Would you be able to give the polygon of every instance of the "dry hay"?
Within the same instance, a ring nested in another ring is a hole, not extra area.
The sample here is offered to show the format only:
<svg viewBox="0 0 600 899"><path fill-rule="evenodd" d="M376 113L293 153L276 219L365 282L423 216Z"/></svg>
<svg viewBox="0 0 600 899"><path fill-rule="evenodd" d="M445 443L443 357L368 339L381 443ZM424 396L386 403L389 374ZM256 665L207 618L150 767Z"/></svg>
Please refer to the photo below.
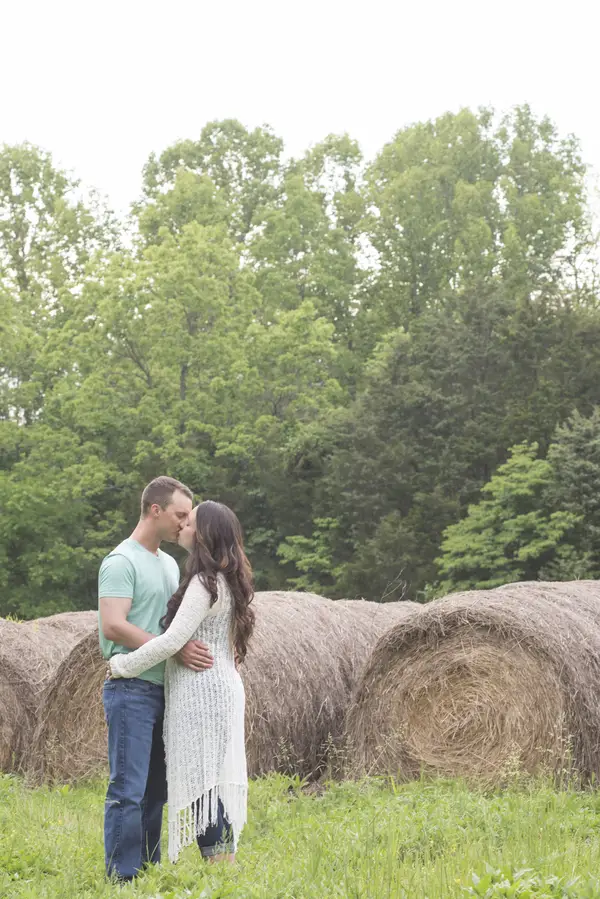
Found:
<svg viewBox="0 0 600 899"><path fill-rule="evenodd" d="M26 750L30 742L41 696L49 678L74 644L81 636L94 628L97 616L95 612L70 612L24 622L0 619L0 771L7 772L19 770Z"/></svg>
<svg viewBox="0 0 600 899"><path fill-rule="evenodd" d="M338 745L344 729L344 719L357 676L378 637L408 612L409 603L380 604L361 601L331 601L313 594L284 592L271 592L257 595L257 624L246 662L241 670L246 692L246 735L248 767L251 777L277 769L306 776L315 776L322 770L330 747Z"/></svg>
<svg viewBox="0 0 600 899"><path fill-rule="evenodd" d="M316 775L323 764L328 744L342 736L344 715L359 670L376 640L396 620L407 613L409 603L387 604L384 613L377 603L331 601L313 594L285 592L257 592L254 605L257 623L245 663L240 668L246 691L246 739L249 775L256 776L276 769L305 775ZM106 665L99 653L97 632L86 637L74 648L49 685L44 698L44 715L37 727L28 762L28 772L32 780L72 782L106 772L107 746L101 694Z"/></svg>
<svg viewBox="0 0 600 899"><path fill-rule="evenodd" d="M336 611L340 612L345 623L352 626L345 627L346 642L342 649L339 660L345 679L346 686L351 696L366 665L369 661L371 653L377 640L382 636L395 624L406 619L407 616L422 608L419 603L407 601L381 603L362 600L337 600L335 603ZM343 714L347 714L347 707Z"/></svg>
<svg viewBox="0 0 600 899"><path fill-rule="evenodd" d="M557 774L568 764L586 780L600 775L600 581L565 583L516 583L492 590L458 593L423 607L419 613L392 627L378 642L358 686L348 722L348 735L354 749L354 772L388 774L407 780L422 772L479 779L493 784L502 781L510 769L531 773L547 770Z"/></svg>

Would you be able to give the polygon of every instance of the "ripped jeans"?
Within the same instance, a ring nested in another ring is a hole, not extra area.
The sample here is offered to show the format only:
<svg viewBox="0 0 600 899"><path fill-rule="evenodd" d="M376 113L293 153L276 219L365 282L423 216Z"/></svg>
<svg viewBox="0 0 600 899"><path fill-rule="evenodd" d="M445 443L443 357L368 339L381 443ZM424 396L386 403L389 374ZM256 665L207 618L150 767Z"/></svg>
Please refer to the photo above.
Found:
<svg viewBox="0 0 600 899"><path fill-rule="evenodd" d="M110 776L105 805L104 832L106 873L128 881L136 876L144 864L160 862L160 841L163 807L166 800L166 775L163 736L164 688L139 678L108 680L104 683L103 696L105 716L108 727L108 748Z"/></svg>

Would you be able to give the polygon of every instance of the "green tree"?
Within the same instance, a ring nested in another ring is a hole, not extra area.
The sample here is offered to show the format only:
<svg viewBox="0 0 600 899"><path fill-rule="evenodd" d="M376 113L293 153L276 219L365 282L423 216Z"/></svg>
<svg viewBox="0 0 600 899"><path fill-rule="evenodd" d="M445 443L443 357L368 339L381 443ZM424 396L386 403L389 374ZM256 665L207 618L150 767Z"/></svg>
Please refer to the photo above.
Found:
<svg viewBox="0 0 600 899"><path fill-rule="evenodd" d="M334 563L343 567L335 591L341 595L354 595L355 591L372 599L388 595L398 596L406 592L413 597L436 576L434 562L444 528L456 520L504 457L504 448L513 434L508 424L511 397L506 395L505 382L511 378L511 362L505 337L508 300L503 295L473 296L471 306L464 305L462 317L449 308L424 314L409 333L402 328L389 332L376 348L364 371L363 382L355 401L344 416L334 420L323 443L322 482L316 509L319 516L339 518L340 536Z"/></svg>
<svg viewBox="0 0 600 899"><path fill-rule="evenodd" d="M243 243L249 233L261 223L260 210L276 196L283 144L267 126L249 131L236 120L211 121L203 128L199 139L180 141L168 148L158 158L153 154L144 168L144 200L139 208L142 233L152 241L161 225L177 230L194 219L204 224L214 223L224 211L233 239Z"/></svg>
<svg viewBox="0 0 600 899"><path fill-rule="evenodd" d="M351 347L354 322L364 275L359 263L361 247L364 200L360 192L362 158L357 145L347 137L330 136L297 161L292 161L285 172L278 199L263 210L264 223L249 243L249 255L265 305L265 315L272 315L276 310L297 308L304 300L311 300L321 316L334 325L336 339ZM345 355L346 368L351 368L351 360Z"/></svg>
<svg viewBox="0 0 600 899"><path fill-rule="evenodd" d="M347 393L337 380L339 349L334 339L333 326L319 315L310 300L295 309L282 312L270 323L255 322L249 328L233 376L221 380L222 401L232 412L231 425L223 429L217 445L217 456L227 472L225 495L236 509L245 525L259 587L283 586L286 575L278 564L276 550L286 537L303 531L310 520L315 491L319 489L318 472L311 471L304 453L305 446L339 407L347 404Z"/></svg>
<svg viewBox="0 0 600 899"><path fill-rule="evenodd" d="M122 538L130 510L124 496L128 480L117 467L106 460L101 442L84 442L67 429L38 424L21 430L19 437L19 460L8 470L0 471L0 586L2 590L1 614L30 618L65 610L93 608L96 602L96 581L99 562L106 552Z"/></svg>
<svg viewBox="0 0 600 899"><path fill-rule="evenodd" d="M99 423L123 465L128 457L144 478L167 465L176 468L182 480L201 481L221 428L231 427L232 407L223 401L223 383L235 379L246 331L252 322L261 299L252 286L252 277L239 268L238 255L224 228L188 223L177 236L165 229L160 242L146 247L138 257L122 253L110 260L99 278L88 284L83 298L88 307L79 334L64 334L70 345L79 348L79 375L71 380L50 407L63 416L68 409L75 427L91 434Z"/></svg>
<svg viewBox="0 0 600 899"><path fill-rule="evenodd" d="M82 199L79 183L55 167L50 155L28 144L5 147L0 151L0 343L2 348L0 367L0 418L16 422L29 424L38 413L51 376L59 376L66 363L58 366L58 373L39 359L49 333L62 326L76 302L86 266L92 257L114 245L116 238L115 225L109 214L92 195L87 206Z"/></svg>
<svg viewBox="0 0 600 899"><path fill-rule="evenodd" d="M284 542L280 544L277 554L284 564L293 564L297 571L301 572L300 576L287 579L289 585L295 589L316 592L325 591L329 596L329 591L334 587L336 579L340 572L334 567L330 535L339 525L334 519L316 519L313 524L313 535L309 538L298 535L288 536Z"/></svg>
<svg viewBox="0 0 600 899"><path fill-rule="evenodd" d="M404 129L382 151L367 172L368 200L373 212L367 232L378 254L379 270L361 308L360 332L371 347L387 329L401 325L410 327L414 318L461 295L505 283L514 299L530 308L529 315L539 315L547 304L564 292L565 281L580 251L589 245L591 239L584 194L584 170L577 143L572 137L561 139L548 119L537 120L527 106L517 108L494 129L492 111L484 110L476 114L468 110Z"/></svg>
<svg viewBox="0 0 600 899"><path fill-rule="evenodd" d="M234 121L208 123L197 141L181 141L148 161L138 215L139 231L129 248L120 250L111 219L41 152L27 146L0 152L0 552L2 608L26 615L87 604L94 595L97 561L135 520L143 483L165 470L187 482L202 496L217 496L234 506L244 524L259 588L299 585L337 596L416 597L439 576L436 563L445 530L479 507L480 489L495 476L512 484L516 509L518 473L532 491L520 509L509 568L514 575L578 576L599 571L597 536L593 408L600 404L600 317L587 259L592 247L578 146L523 106L496 126L491 112L462 112L402 130L366 170L355 141L331 135L300 158L282 163L282 143L267 127L250 131ZM481 578L505 577L498 548L510 535L500 500L483 493L497 513L495 571ZM39 495L37 521L26 528L23 513ZM549 460L524 458L534 440ZM574 410L586 417L554 434ZM527 447L507 462L507 447L524 442Z"/></svg>
<svg viewBox="0 0 600 899"><path fill-rule="evenodd" d="M56 428L43 424L46 399L63 378L74 372L74 362L65 344L61 353L51 349L55 337L80 315L79 301L82 283L91 261L109 251L118 241L113 219L92 194L85 199L78 182L55 167L49 154L27 144L0 150L0 409L0 558L3 595L2 610L32 617L43 612L85 605L89 600L88 583L96 558L93 535L86 545L81 536L85 525L97 525L96 535L112 525L97 512L96 499L119 473L106 468L100 458L98 446L83 448L75 435L60 427Z"/></svg>
<svg viewBox="0 0 600 899"><path fill-rule="evenodd" d="M558 427L546 458L552 469L553 477L546 490L545 501L547 508L562 510L576 516L578 520L570 535L568 543L562 547L557 559L545 569L547 575L555 579L600 578L600 407L596 407L588 418L576 411L564 425Z"/></svg>
<svg viewBox="0 0 600 899"><path fill-rule="evenodd" d="M548 118L537 120L528 106L521 106L505 117L495 135L495 140L502 163L499 185L504 206L501 222L501 261L503 277L524 302L536 302L541 298L548 300L562 292L566 274L564 263L566 255L575 256L590 242L589 221L586 212L584 177L585 171L578 142L572 135L560 139L556 128Z"/></svg>
<svg viewBox="0 0 600 899"><path fill-rule="evenodd" d="M368 278L352 331L359 356L371 355L359 379L356 401L344 419L333 423L321 457L322 488L312 517L331 517L340 521L340 538L333 561L341 570L335 592L349 596L354 589L375 597L384 595L397 577L406 581L413 597L436 577L434 564L444 529L458 520L506 456L506 448L517 441L537 441L546 451L556 425L576 407L587 413L599 397L600 356L596 339L600 319L589 292L574 284L571 264L590 239L577 144L572 139L560 140L547 121L536 121L527 108L515 111L495 130L490 113L465 112L404 130L382 152L367 172L367 198L373 214L366 221L368 234L378 255L378 264Z"/></svg>
<svg viewBox="0 0 600 899"><path fill-rule="evenodd" d="M43 596L45 610L78 606L93 595L98 560L135 520L140 488L155 475L168 470L202 493L219 479L220 470L211 466L220 429L227 425L228 408L221 403L217 382L229 379L258 299L224 229L203 227L192 221L177 238L166 230L159 244L148 246L138 258L124 251L103 262L88 280L79 299L79 317L70 317L48 342L45 358L70 356L70 369L45 392L43 412L26 434L20 433L17 460L3 478L3 544L10 557L21 560L11 564L10 601L22 615L33 611L36 596ZM23 513L37 497L34 525Z"/></svg>
<svg viewBox="0 0 600 899"><path fill-rule="evenodd" d="M519 444L511 448L509 459L482 489L483 498L478 504L470 506L466 518L446 529L441 547L442 554L437 561L441 582L440 589L446 592L479 588L485 589L520 580L535 580L541 568L550 561L565 537L579 523L579 516L569 511L556 511L549 514L543 509L543 496L553 478L553 469L548 461L537 458L538 444Z"/></svg>
<svg viewBox="0 0 600 899"><path fill-rule="evenodd" d="M88 206L80 196L80 183L55 167L50 155L28 144L16 146L5 146L0 153L0 272L3 286L33 313L47 317L52 312L60 311L61 290L73 286L80 280L87 262L94 253L110 244L114 234L114 224L110 216L92 195Z"/></svg>

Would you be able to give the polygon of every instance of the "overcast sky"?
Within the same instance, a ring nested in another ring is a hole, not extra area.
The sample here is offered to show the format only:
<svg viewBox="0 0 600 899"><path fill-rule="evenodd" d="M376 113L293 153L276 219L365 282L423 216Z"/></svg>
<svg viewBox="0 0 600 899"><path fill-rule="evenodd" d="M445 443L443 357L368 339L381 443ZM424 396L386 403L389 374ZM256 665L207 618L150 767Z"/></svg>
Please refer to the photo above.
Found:
<svg viewBox="0 0 600 899"><path fill-rule="evenodd" d="M404 125L467 106L492 105L500 111L528 101L537 114L550 114L562 133L574 132L581 140L585 160L600 174L600 124L599 101L600 14L598 0L522 0L403 3L392 0L244 0L189 2L182 0L76 0L4 0L0 13L0 143L33 142L52 152L57 162L107 195L112 206L122 212L139 194L142 167L150 152L161 150L179 138L195 138L208 120L235 117L251 128L267 122L284 139L288 153L299 154L329 133L349 132L369 158Z"/></svg>

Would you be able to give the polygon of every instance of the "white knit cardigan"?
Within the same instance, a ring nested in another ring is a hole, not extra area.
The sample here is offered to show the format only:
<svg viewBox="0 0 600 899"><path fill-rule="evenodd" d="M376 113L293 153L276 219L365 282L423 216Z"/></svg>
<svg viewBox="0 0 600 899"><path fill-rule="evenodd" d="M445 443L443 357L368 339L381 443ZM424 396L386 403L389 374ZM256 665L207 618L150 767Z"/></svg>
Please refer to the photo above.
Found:
<svg viewBox="0 0 600 899"><path fill-rule="evenodd" d="M182 849L217 821L219 799L233 831L234 852L246 818L247 802L247 771L244 738L244 717L245 699L243 683L235 667L232 634L234 599L223 575L217 575L218 599L211 608L209 592L198 577L194 577L187 589L174 619L167 631L131 653L114 655L110 661L111 671L114 677L135 677L147 669L166 659L164 731L168 788L168 853L171 861L176 861ZM190 639L197 639L209 646L214 658L213 668L195 673L172 658Z"/></svg>

